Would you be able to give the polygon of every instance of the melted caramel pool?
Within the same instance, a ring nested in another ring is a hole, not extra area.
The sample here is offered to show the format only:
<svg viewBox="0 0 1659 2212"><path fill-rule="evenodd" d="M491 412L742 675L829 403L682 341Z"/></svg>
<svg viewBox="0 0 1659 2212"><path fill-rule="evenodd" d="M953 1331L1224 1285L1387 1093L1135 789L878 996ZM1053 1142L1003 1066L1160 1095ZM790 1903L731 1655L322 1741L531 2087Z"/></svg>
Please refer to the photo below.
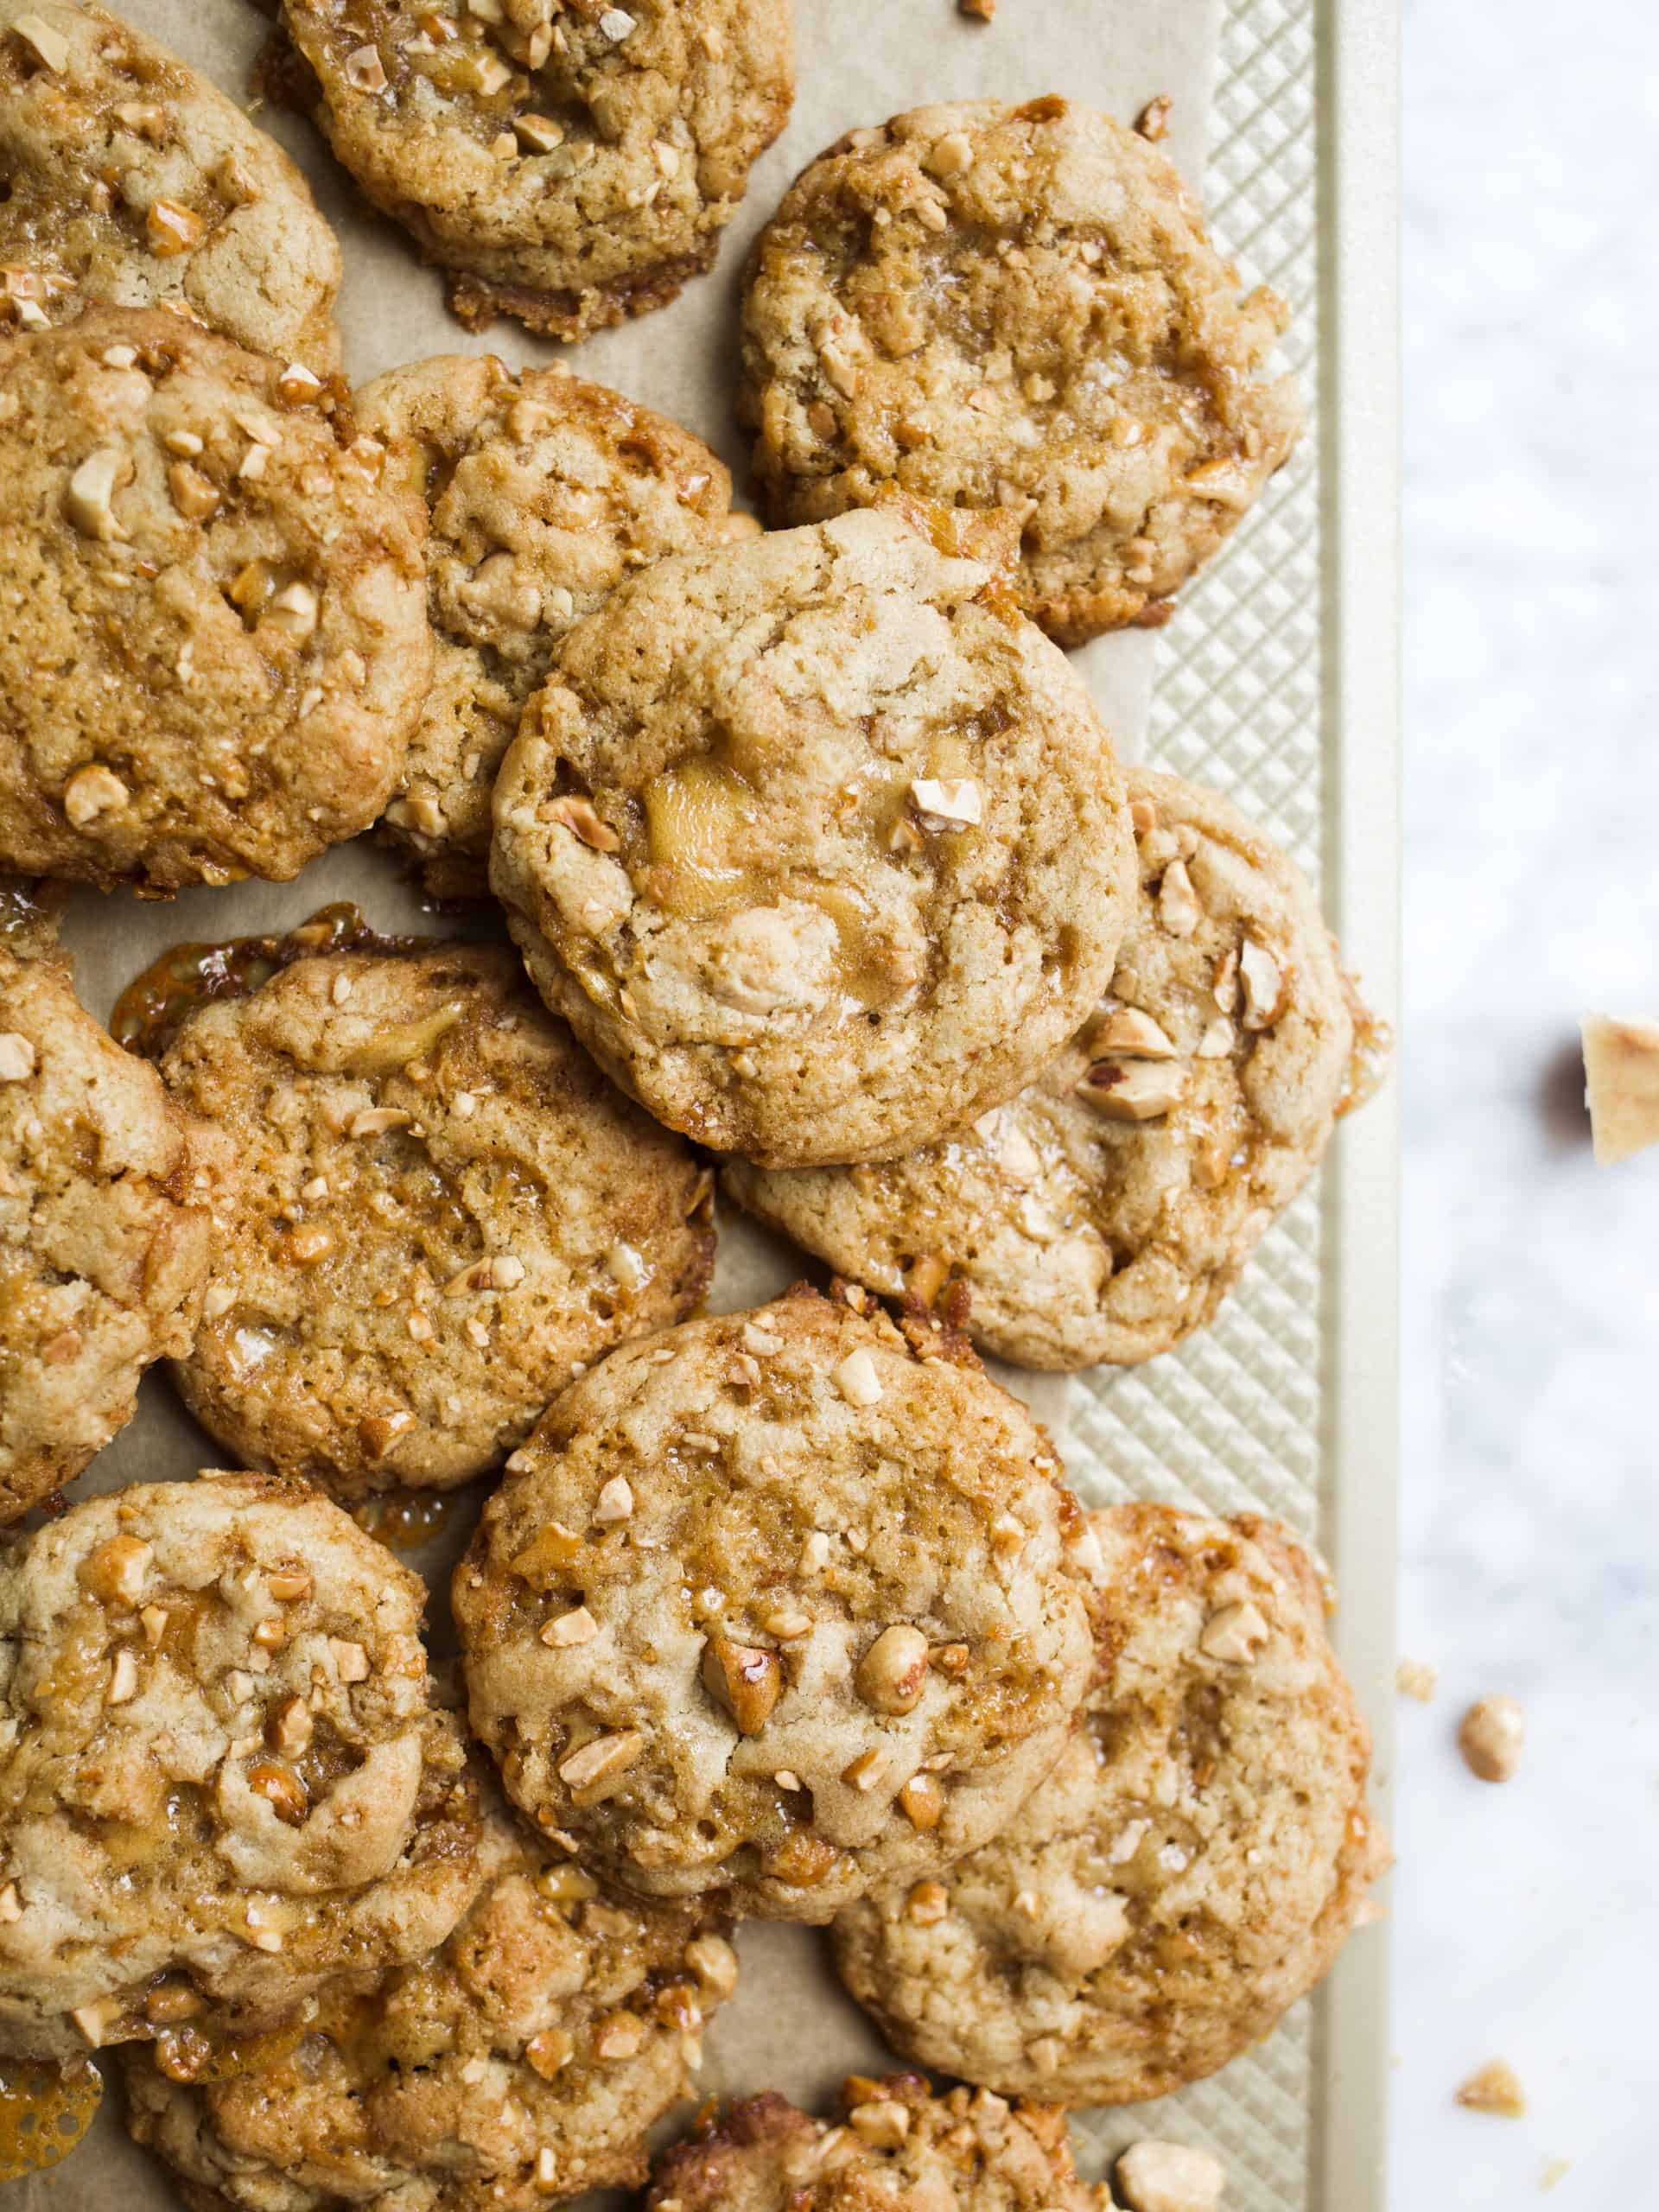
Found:
<svg viewBox="0 0 1659 2212"><path fill-rule="evenodd" d="M41 2062L0 2060L0 2183L58 2164L81 2141L96 2113L105 2088L102 2075L89 2061L62 2067Z"/></svg>

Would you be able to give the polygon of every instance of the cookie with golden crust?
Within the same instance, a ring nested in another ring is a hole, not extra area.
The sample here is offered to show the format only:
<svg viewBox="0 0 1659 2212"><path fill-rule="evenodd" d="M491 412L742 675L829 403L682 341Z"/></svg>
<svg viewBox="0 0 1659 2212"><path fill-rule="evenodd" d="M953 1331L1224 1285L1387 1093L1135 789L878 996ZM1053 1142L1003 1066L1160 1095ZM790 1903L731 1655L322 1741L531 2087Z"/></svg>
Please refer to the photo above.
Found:
<svg viewBox="0 0 1659 2212"><path fill-rule="evenodd" d="M340 249L298 168L228 98L170 53L89 0L0 0L0 160L8 188L0 212L0 316L23 330L63 321L93 300L131 307L167 306L238 343L327 373L337 365L340 341L332 311L340 277Z"/></svg>
<svg viewBox="0 0 1659 2212"><path fill-rule="evenodd" d="M367 1986L347 1983L323 1993L315 2014L270 2038L268 2054L240 2053L233 2068L215 2070L211 2046L131 2047L125 2055L129 2127L173 2170L191 2200L244 2212L317 2212L347 2202L376 2212L525 2212L600 2188L634 2188L647 2177L646 2131L694 2086L704 2019L736 1986L737 1958L721 1928L689 1909L646 1906L610 1897L563 1853L543 1849L499 1802L486 1819L483 1885L461 1922L439 1949Z"/></svg>
<svg viewBox="0 0 1659 2212"><path fill-rule="evenodd" d="M753 518L731 512L729 472L703 442L667 418L601 386L555 371L510 371L494 357L448 355L388 372L355 396L359 425L389 444L392 468L429 502L427 568L429 615L437 645L433 687L386 821L420 857L428 888L442 898L486 893L491 789L528 696L543 679L557 641L629 575L659 558L754 532Z"/></svg>
<svg viewBox="0 0 1659 2212"><path fill-rule="evenodd" d="M801 2112L773 2092L750 2098L709 2116L691 2137L658 2160L645 2212L889 2212L897 2206L927 2212L1111 2212L1110 2190L1077 2179L1062 2112L1039 2105L1010 2106L998 2096L959 2088L936 2095L918 2075L901 2075L879 2079L853 2077L844 2088L845 2121L834 2127Z"/></svg>
<svg viewBox="0 0 1659 2212"><path fill-rule="evenodd" d="M1001 1827L1060 1752L1090 1665L1084 1588L1067 1548L1080 1519L1043 1432L981 1371L964 1342L919 1320L902 1333L883 1317L803 1289L753 1313L701 1320L618 1352L558 1399L493 1498L452 1586L474 1729L498 1756L509 1794L543 1826L574 1834L596 1868L646 1896L723 1897L743 1914L821 1923L874 1881L923 1875Z"/></svg>
<svg viewBox="0 0 1659 2212"><path fill-rule="evenodd" d="M88 1499L0 1554L0 2051L61 2058L188 2024L200 2034L244 2034L278 2024L327 1980L423 1955L447 1936L480 1881L478 1802L453 1719L433 1708L419 1625L424 1586L316 1491L253 1475L222 1474Z"/></svg>
<svg viewBox="0 0 1659 2212"><path fill-rule="evenodd" d="M953 1140L887 1165L778 1172L730 1161L726 1186L745 1207L835 1267L880 1293L967 1306L963 1325L982 1347L1017 1364L1056 1370L1141 1361L1166 1351L1212 1319L1267 1229L1303 1187L1324 1154L1337 1118L1381 1077L1380 1033L1348 986L1309 886L1284 855L1221 797L1167 776L1132 769L1127 779L1137 829L1141 893L1106 997L1036 1083Z"/></svg>
<svg viewBox="0 0 1659 2212"><path fill-rule="evenodd" d="M928 1885L887 1887L849 1909L836 1925L836 1957L847 1985L906 2056L1007 2094L1085 2106L1158 2097L1211 2073L1261 2039L1325 1973L1359 1917L1388 1853L1366 1807L1370 1736L1325 1637L1324 1591L1309 1558L1283 1529L1250 1516L1224 1522L1160 1506L1130 1504L1090 1516L1102 1554L1096 1605L1099 1669L1079 1735L1003 1834Z"/></svg>
<svg viewBox="0 0 1659 2212"><path fill-rule="evenodd" d="M332 389L160 309L94 308L65 327L24 334L0 349L0 867L160 892L252 874L284 880L321 851L369 826L395 785L430 678L423 573L423 504L383 478L384 448L353 437L348 408Z"/></svg>
<svg viewBox="0 0 1659 2212"><path fill-rule="evenodd" d="M1034 1078L1103 990L1130 906L1131 830L1110 741L1079 678L1057 650L1010 607L1003 578L888 512L870 512L657 564L564 639L548 685L531 700L497 785L491 879L537 986L601 1059L659 1119L709 1145L783 1166L891 1158L960 1128Z"/></svg>
<svg viewBox="0 0 1659 2212"><path fill-rule="evenodd" d="M745 194L748 168L783 129L792 92L791 16L786 0L502 0L486 8L434 11L412 25L401 0L283 0L283 29L307 72L298 92L367 197L411 232L427 258L445 267L452 311L475 329L505 312L541 333L570 340L672 301L686 280L713 264L721 230Z"/></svg>
<svg viewBox="0 0 1659 2212"><path fill-rule="evenodd" d="M9 1521L77 1474L133 1414L138 1379L154 1360L186 1351L195 1326L212 1246L210 1143L206 1131L171 1101L154 1071L124 1053L77 1001L66 962L48 955L23 960L0 943L0 1522Z"/></svg>
<svg viewBox="0 0 1659 2212"><path fill-rule="evenodd" d="M778 521L813 522L865 504L893 482L944 505L1008 512L1021 525L1020 603L1060 643L1077 645L1108 628L1164 620L1173 594L1227 536L1294 447L1302 414L1294 383L1265 366L1287 311L1266 289L1248 293L1205 236L1198 207L1164 156L1107 116L1056 97L1015 105L991 100L921 108L842 139L805 170L756 242L743 310L741 413L756 432L755 467Z"/></svg>
<svg viewBox="0 0 1659 2212"><path fill-rule="evenodd" d="M226 1193L201 1328L174 1370L190 1410L246 1464L308 1477L346 1501L391 1487L449 1488L498 1464L575 1374L620 1343L683 1318L703 1294L714 1263L709 1176L686 1147L620 1094L531 992L507 948L439 944L402 953L340 953L295 962L249 996L205 1007L185 1023L162 1064L173 1095L231 1139L238 1169Z"/></svg>

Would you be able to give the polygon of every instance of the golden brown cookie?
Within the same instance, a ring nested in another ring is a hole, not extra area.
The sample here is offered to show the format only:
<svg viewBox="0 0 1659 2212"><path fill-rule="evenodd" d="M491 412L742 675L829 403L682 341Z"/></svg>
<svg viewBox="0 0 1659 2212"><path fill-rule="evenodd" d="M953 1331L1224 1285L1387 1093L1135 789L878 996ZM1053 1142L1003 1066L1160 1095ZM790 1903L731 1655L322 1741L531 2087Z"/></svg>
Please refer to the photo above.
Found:
<svg viewBox="0 0 1659 2212"><path fill-rule="evenodd" d="M557 641L630 574L664 556L753 533L753 518L731 513L729 472L704 443L669 419L599 385L555 371L510 371L494 357L447 355L386 372L355 397L359 425L389 444L392 469L431 503L427 549L429 610L437 644L434 684L387 822L420 857L428 889L443 899L486 893L491 789L528 696L543 679Z"/></svg>
<svg viewBox="0 0 1659 2212"><path fill-rule="evenodd" d="M0 0L0 164L6 185L0 218L0 316L23 330L66 321L92 300L133 307L163 306L250 347L326 374L338 365L339 339L332 312L340 274L339 247L296 167L232 101L176 57L90 0Z"/></svg>
<svg viewBox="0 0 1659 2212"><path fill-rule="evenodd" d="M330 1978L419 1956L443 1940L478 1887L479 1807L453 1719L433 1709L419 1624L424 1587L334 1504L314 1491L251 1474L218 1474L91 1498L0 1553L0 2052L57 2058L165 2031L240 2035L277 2025Z"/></svg>
<svg viewBox="0 0 1659 2212"><path fill-rule="evenodd" d="M1325 1595L1313 1563L1283 1529L1250 1516L1224 1522L1156 1505L1128 1505L1091 1516L1102 1556L1096 1602L1099 1669L1081 1732L1003 1834L931 1882L887 1887L847 1910L836 1927L836 1957L848 1986L907 2057L1007 2094L1090 2106L1157 2097L1211 2072L1256 2042L1331 1967L1388 1856L1365 1803L1370 1737L1325 1634Z"/></svg>
<svg viewBox="0 0 1659 2212"><path fill-rule="evenodd" d="M283 0L283 26L305 70L297 92L368 198L411 232L427 257L447 269L451 309L474 329L503 312L549 335L571 340L664 304L715 258L720 233L745 194L748 168L784 127L792 92L791 16L783 0L501 0L428 12L412 23L400 0Z"/></svg>
<svg viewBox="0 0 1659 2212"><path fill-rule="evenodd" d="M1172 595L1230 532L1294 446L1302 415L1294 383L1264 365L1287 318L1282 302L1265 289L1248 293L1205 237L1198 207L1164 156L1108 117L1057 97L1016 105L990 100L921 108L842 139L804 171L756 243L744 307L741 414L756 432L755 466L777 520L803 524L866 505L893 483L941 505L1010 513L1021 525L1020 603L1060 643L1075 645L1111 627L1165 620Z"/></svg>
<svg viewBox="0 0 1659 2212"><path fill-rule="evenodd" d="M175 2171L188 2198L246 2212L318 2212L348 2202L374 2212L530 2212L594 2189L635 2187L647 2177L646 2131L694 2085L705 2019L735 1987L738 1961L721 1929L690 1909L646 1906L610 1897L562 1851L542 1847L499 1802L486 1817L483 1888L452 1935L432 1954L367 1986L351 1981L323 1994L315 2012L222 2066L207 2040L183 2032L170 2047L131 2046L125 2055L129 2127Z"/></svg>
<svg viewBox="0 0 1659 2212"><path fill-rule="evenodd" d="M369 826L395 785L431 676L422 558L425 512L418 498L384 480L385 448L353 433L349 409L333 388L163 311L96 308L65 327L25 334L0 347L0 867L162 892L252 874L284 880L321 851Z"/></svg>
<svg viewBox="0 0 1659 2212"><path fill-rule="evenodd" d="M1268 1228L1302 1188L1323 1154L1338 1117L1381 1077L1381 1033L1351 992L1311 890L1287 858L1220 796L1169 777L1133 769L1126 778L1137 830L1141 893L1107 995L1052 1064L1017 1097L952 1140L887 1165L779 1172L730 1161L726 1185L745 1207L835 1267L883 1294L944 1302L983 1348L1022 1366L1062 1370L1141 1361L1169 1349L1212 1318Z"/></svg>
<svg viewBox="0 0 1659 2212"><path fill-rule="evenodd" d="M51 956L22 960L0 944L0 1523L73 1478L132 1415L140 1375L157 1357L182 1354L192 1340L212 1248L209 1134L170 1100L154 1071L124 1052L77 1001L67 963Z"/></svg>
<svg viewBox="0 0 1659 2212"><path fill-rule="evenodd" d="M498 1757L509 1795L549 1831L572 1834L594 1866L647 1896L728 1897L744 1914L820 1923L877 1879L917 1878L959 1855L1006 1821L1059 1753L1090 1664L1083 1585L1067 1549L1080 1518L1046 1438L1019 1404L988 1381L962 1340L919 1320L901 1333L855 1289L845 1304L803 1288L756 1312L696 1321L616 1354L558 1399L493 1498L453 1586L474 1728Z"/></svg>
<svg viewBox="0 0 1659 2212"><path fill-rule="evenodd" d="M918 2075L899 2075L880 2079L855 2076L845 2084L843 2124L828 2126L769 2092L709 2115L692 2136L658 2160L645 2212L884 2212L888 2206L911 2212L1111 2212L1111 2191L1077 2179L1062 2112L1037 2105L1011 2107L1000 2097L958 2088L936 2095Z"/></svg>
<svg viewBox="0 0 1659 2212"><path fill-rule="evenodd" d="M223 1203L213 1274L195 1343L174 1368L187 1404L246 1464L308 1477L346 1501L391 1487L449 1488L498 1464L575 1374L620 1343L683 1318L704 1292L714 1262L709 1176L685 1146L622 1097L527 988L508 949L435 944L397 953L345 952L295 962L249 996L206 1007L184 1023L162 1065L173 1095L228 1137L238 1166Z"/></svg>
<svg viewBox="0 0 1659 2212"><path fill-rule="evenodd" d="M936 543L897 514L869 512L658 563L564 639L547 686L531 700L497 785L492 880L537 986L612 1072L660 1119L711 1147L786 1166L893 1157L962 1127L1037 1076L1103 990L1131 905L1129 823L1111 744L1084 686L1062 654L1011 607L1001 574Z"/></svg>

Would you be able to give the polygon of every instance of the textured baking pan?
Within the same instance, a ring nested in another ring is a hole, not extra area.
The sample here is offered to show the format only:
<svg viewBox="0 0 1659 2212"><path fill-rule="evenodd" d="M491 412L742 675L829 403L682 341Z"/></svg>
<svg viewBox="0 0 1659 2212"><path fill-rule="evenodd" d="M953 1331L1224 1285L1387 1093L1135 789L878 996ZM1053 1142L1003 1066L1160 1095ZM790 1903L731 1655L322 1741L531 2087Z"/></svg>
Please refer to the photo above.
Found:
<svg viewBox="0 0 1659 2212"><path fill-rule="evenodd" d="M729 410L731 308L744 245L797 167L840 131L925 99L1065 91L1128 117L1157 92L1173 95L1170 152L1192 176L1204 166L1212 226L1249 276L1274 283L1296 312L1288 350L1315 402L1308 441L1161 634L1105 639L1081 658L1090 684L1127 750L1231 791L1319 880L1327 911L1374 1004L1392 1011L1396 863L1394 297L1395 0L1004 0L990 27L964 22L950 0L800 0L799 99L789 134L760 166L717 270L664 313L583 346L572 365L679 416L741 462ZM1320 1181L1273 1231L1212 1330L1150 1366L1027 1390L1064 1440L1070 1477L1090 1503L1132 1495L1276 1513L1319 1545L1343 1590L1335 1632L1376 1729L1385 1811L1391 1673L1395 1386L1393 1103L1387 1090L1342 1130ZM1149 2131L1209 2144L1228 2166L1227 2212L1381 2212L1386 2063L1385 1941L1374 1930L1356 1940L1329 1985L1257 2052L1163 2105L1075 2117L1080 2164L1099 2173L1115 2145ZM725 2094L774 2087L810 2102L882 2056L804 1930L744 1930L745 1988L710 2032L706 2086ZM433 928L384 851L343 850L289 885L188 894L168 908L79 898L67 925L85 995L101 1014L134 971L170 943L289 925L328 899L357 897L381 926ZM341 314L354 377L430 352L495 349L516 362L548 354L508 323L473 340L443 315L437 283L391 226L367 217L306 125L263 113L305 168L343 236L348 275ZM0 2187L6 2212L158 2212L178 2202L161 2171L124 2140L113 2089L90 2139L61 2167ZM233 91L244 91L264 26L245 0L124 0L124 11ZM153 1376L135 1420L82 1485L184 1478L214 1453ZM782 1286L799 1264L751 1230L727 1223L717 1297L733 1306ZM421 1563L440 1575L471 1516L462 1513Z"/></svg>

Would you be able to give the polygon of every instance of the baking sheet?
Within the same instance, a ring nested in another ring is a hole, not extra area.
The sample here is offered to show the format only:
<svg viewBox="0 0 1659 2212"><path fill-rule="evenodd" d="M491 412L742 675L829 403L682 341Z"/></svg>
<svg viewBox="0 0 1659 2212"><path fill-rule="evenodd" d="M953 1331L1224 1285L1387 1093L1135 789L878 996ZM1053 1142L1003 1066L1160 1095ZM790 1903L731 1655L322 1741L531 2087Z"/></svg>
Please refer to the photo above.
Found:
<svg viewBox="0 0 1659 2212"><path fill-rule="evenodd" d="M1316 168L1321 82L1366 24L1338 23L1338 0L1005 0L992 25L964 22L950 0L798 0L798 101L789 131L757 168L716 269L666 311L569 350L540 344L505 321L474 338L447 317L436 273L422 267L401 232L365 210L308 124L268 109L258 116L298 159L343 240L346 364L355 379L431 352L498 352L515 364L556 359L682 418L724 453L743 488L743 442L730 416L735 296L746 245L803 162L842 130L929 99L1064 92L1130 118L1155 93L1173 96L1168 152L1196 180L1219 98L1209 201L1218 237L1297 308L1294 354L1322 397L1321 429L1162 634L1103 639L1077 658L1122 748L1230 787L1325 881L1327 906L1385 1008L1390 973L1389 802L1392 771L1385 666L1341 717L1342 654L1328 651L1337 595L1319 481L1331 492L1345 422L1329 378L1333 252L1320 238ZM1370 1568L1338 1624L1345 1657L1380 1717L1388 1656L1389 1376L1372 1320L1362 1354L1355 1319L1388 1266L1389 1107L1379 1102L1344 1136L1334 1168L1271 1236L1215 1331L1148 1369L1074 1381L1004 1375L1061 1436L1071 1479L1091 1503L1125 1494L1176 1497L1228 1511L1258 1504ZM1362 2212L1379 2202L1382 2009L1375 1939L1354 1948L1327 1994L1216 2080L1157 2107L1074 2118L1080 2165L1099 2174L1113 2146L1152 2131L1210 2145L1229 2167L1228 2212ZM168 906L79 895L66 925L84 997L103 1016L136 969L175 941L288 927L329 899L355 898L383 928L454 928L422 910L391 854L366 845L331 853L292 884L190 893ZM810 2105L826 2101L846 2070L880 2066L883 2056L807 1931L753 1924L742 1931L744 1986L710 2031L704 2087L728 2094L772 2086ZM126 2142L112 2093L89 2140L60 2168L0 2189L6 2212L160 2211L178 2202L160 2169ZM127 0L123 12L239 96L265 31L261 16L237 0ZM81 1481L82 1491L184 1476L218 1456L153 1376L136 1420ZM726 1216L715 1302L747 1305L804 1271L788 1249ZM1360 122L1382 112L1390 0L1364 0L1373 44L1348 75ZM1339 802L1360 714L1373 725L1367 824L1357 836ZM1391 250L1385 195L1370 206L1372 283ZM468 1512L418 1561L437 1573L466 1536ZM1353 549L1379 548L1376 512Z"/></svg>

